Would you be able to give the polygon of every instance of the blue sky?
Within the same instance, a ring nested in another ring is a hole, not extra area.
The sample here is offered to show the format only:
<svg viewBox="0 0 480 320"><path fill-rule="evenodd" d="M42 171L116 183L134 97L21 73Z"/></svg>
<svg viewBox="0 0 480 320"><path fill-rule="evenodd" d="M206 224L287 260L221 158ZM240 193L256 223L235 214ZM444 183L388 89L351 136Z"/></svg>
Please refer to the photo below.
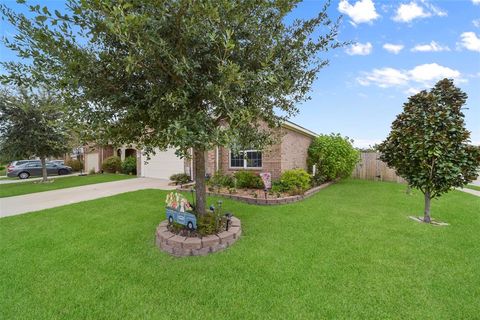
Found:
<svg viewBox="0 0 480 320"><path fill-rule="evenodd" d="M329 12L333 18L343 13L344 17L339 38L343 41L356 41L354 45L328 53L330 65L321 71L311 91L312 99L300 106L300 113L292 121L318 133L338 132L354 139L356 146L363 147L382 141L388 134L391 122L402 109L402 105L409 95L431 86L438 80L445 77L454 78L456 83L469 97L465 112L467 128L472 132L472 142L480 145L480 0L428 1L424 0L388 1L364 0L341 0L332 2ZM321 10L324 0L305 0L291 14L288 19L312 17ZM63 8L63 1L45 0L37 3L53 8ZM16 59L12 54L0 45L0 61ZM1 35L11 35L13 31L6 23L1 21ZM12 0L0 0L15 9L21 8Z"/></svg>
<svg viewBox="0 0 480 320"><path fill-rule="evenodd" d="M293 121L319 133L339 132L354 139L357 146L367 146L383 140L388 134L390 126L396 115L402 111L402 106L408 97L419 90L431 87L438 79L445 77L454 78L457 85L469 95L465 112L467 128L472 132L472 141L480 145L480 0L432 1L410 0L404 1L344 0L331 2L330 15L335 16L341 13L344 17L340 35L341 40L355 41L356 45L329 54L330 66L321 71L311 93L312 99L301 106L301 112ZM321 8L323 1L306 0L291 15L295 17L310 17Z"/></svg>

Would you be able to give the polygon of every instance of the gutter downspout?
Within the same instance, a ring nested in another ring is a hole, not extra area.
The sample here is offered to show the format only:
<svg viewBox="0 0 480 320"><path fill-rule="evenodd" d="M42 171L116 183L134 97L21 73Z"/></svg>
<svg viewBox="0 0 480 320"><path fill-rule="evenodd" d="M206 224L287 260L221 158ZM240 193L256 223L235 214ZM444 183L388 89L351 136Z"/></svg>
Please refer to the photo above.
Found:
<svg viewBox="0 0 480 320"><path fill-rule="evenodd" d="M219 171L219 148L217 145L216 150L216 157L215 170L216 172Z"/></svg>
<svg viewBox="0 0 480 320"><path fill-rule="evenodd" d="M190 166L190 177L191 181L194 181L193 159L193 148L191 148L190 153L191 153Z"/></svg>

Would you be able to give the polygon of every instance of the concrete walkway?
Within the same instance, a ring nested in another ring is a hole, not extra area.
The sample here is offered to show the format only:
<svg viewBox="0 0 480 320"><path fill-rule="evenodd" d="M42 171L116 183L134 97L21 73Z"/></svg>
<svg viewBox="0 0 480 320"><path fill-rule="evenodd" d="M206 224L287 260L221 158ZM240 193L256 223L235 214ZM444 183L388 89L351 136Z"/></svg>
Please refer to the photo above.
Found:
<svg viewBox="0 0 480 320"><path fill-rule="evenodd" d="M466 188L456 188L457 190L467 193L480 197L480 191L475 190Z"/></svg>
<svg viewBox="0 0 480 320"><path fill-rule="evenodd" d="M125 180L101 183L62 189L35 193L5 198L0 198L0 217L5 217L61 206L114 195L127 192L145 189L156 189L171 190L177 187L168 185L169 181L161 179L141 178L134 178Z"/></svg>

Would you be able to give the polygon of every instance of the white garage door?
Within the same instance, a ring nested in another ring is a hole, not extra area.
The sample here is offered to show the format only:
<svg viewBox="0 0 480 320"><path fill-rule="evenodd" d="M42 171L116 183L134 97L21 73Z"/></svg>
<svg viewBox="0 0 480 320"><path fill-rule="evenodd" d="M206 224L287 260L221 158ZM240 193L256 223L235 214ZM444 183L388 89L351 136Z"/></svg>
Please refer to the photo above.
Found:
<svg viewBox="0 0 480 320"><path fill-rule="evenodd" d="M184 173L184 160L177 157L174 149L168 149L165 151L159 151L157 148L156 154L150 156L150 160L146 160L148 158L142 154L141 172L143 177L156 178L168 179L173 174L180 173ZM145 161L148 161L146 165Z"/></svg>
<svg viewBox="0 0 480 320"><path fill-rule="evenodd" d="M88 153L86 156L86 171L89 172L93 169L95 172L99 172L99 154L97 153Z"/></svg>

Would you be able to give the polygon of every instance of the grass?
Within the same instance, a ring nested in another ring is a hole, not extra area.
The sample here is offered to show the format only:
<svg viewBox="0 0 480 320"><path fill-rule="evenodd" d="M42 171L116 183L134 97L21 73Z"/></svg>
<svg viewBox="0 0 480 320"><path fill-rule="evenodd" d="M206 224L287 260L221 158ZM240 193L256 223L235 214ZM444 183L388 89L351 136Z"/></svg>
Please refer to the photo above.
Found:
<svg viewBox="0 0 480 320"><path fill-rule="evenodd" d="M22 182L4 184L0 184L0 198L21 195L32 193L54 190L85 185L128 179L135 177L121 174L100 174L96 175L63 177L57 179L53 177L49 177L49 180L53 180L53 182L44 183L40 183L40 181Z"/></svg>
<svg viewBox="0 0 480 320"><path fill-rule="evenodd" d="M472 185L467 185L463 187L466 188L474 190L480 191L480 186Z"/></svg>
<svg viewBox="0 0 480 320"><path fill-rule="evenodd" d="M408 197L402 184L349 180L335 184L303 202L280 206L255 206L224 200L224 205L243 221L243 237L226 251L203 257L174 258L158 250L154 244L155 228L164 217L163 202L166 192L158 190L144 190L19 216L0 219L0 318L7 319L339 319L478 319L480 287L480 198L456 190L431 203L433 218L451 223L449 227L437 227L416 223L406 217L412 214L421 214L423 201L419 192Z"/></svg>

